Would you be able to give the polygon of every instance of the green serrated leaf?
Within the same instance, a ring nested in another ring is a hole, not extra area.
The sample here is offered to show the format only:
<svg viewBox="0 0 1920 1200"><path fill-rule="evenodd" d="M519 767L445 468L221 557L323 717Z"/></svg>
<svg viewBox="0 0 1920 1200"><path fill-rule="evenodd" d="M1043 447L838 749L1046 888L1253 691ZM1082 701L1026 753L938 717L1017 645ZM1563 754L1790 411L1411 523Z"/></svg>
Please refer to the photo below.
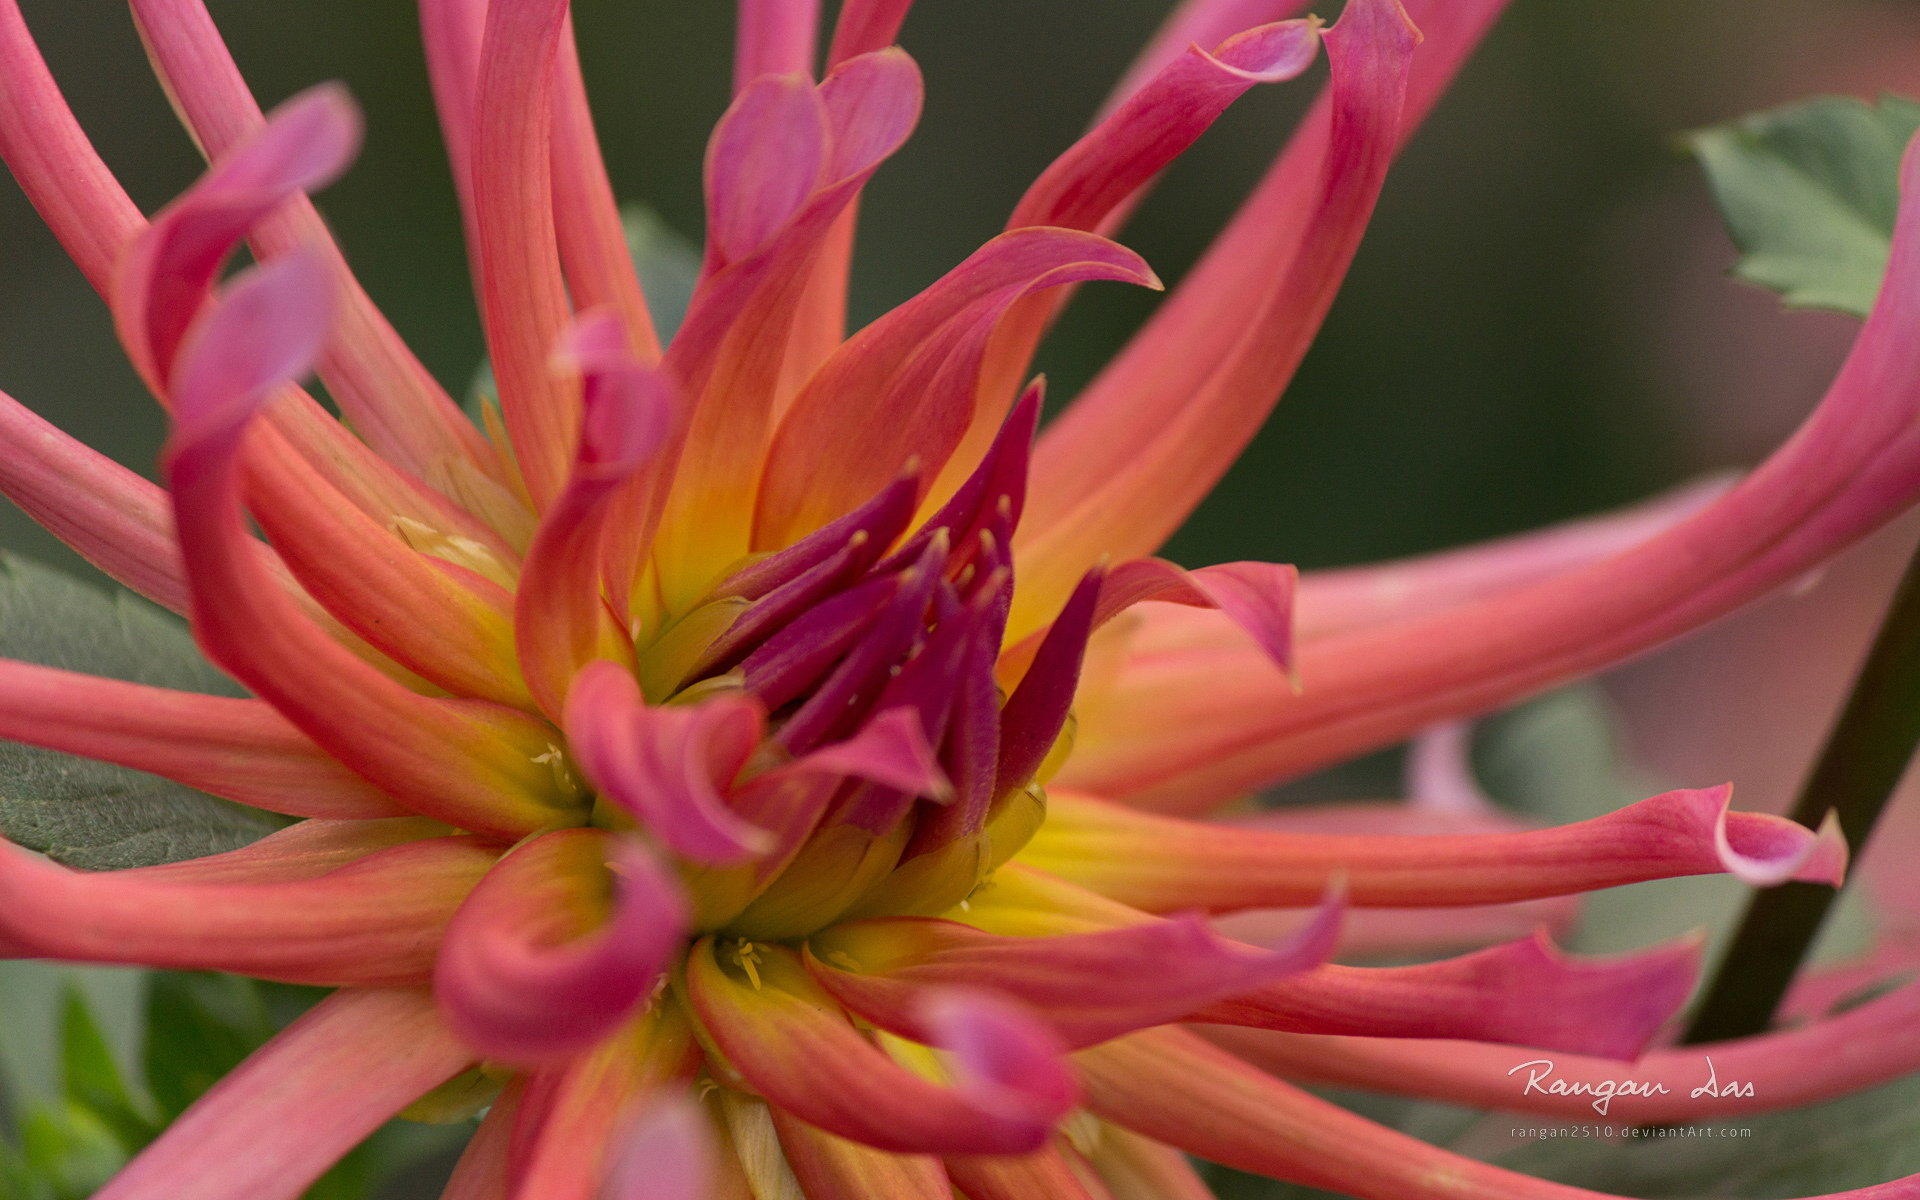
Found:
<svg viewBox="0 0 1920 1200"><path fill-rule="evenodd" d="M1920 103L1889 95L1875 105L1851 98L1824 97L1765 112L1691 134L1687 142L1699 158L1742 257L1736 269L1738 276L1778 292L1790 306L1831 309L1865 316L1876 297L1887 262L1898 199L1898 176L1901 153L1920 127Z"/></svg>
<svg viewBox="0 0 1920 1200"><path fill-rule="evenodd" d="M255 983L237 977L203 974L170 973L154 975L148 991L144 1072L148 1091L161 1110L164 1125L175 1117L272 1036L276 1029Z"/></svg>
<svg viewBox="0 0 1920 1200"><path fill-rule="evenodd" d="M118 869L181 860L234 849L277 829L282 821L154 776L51 751L0 741L0 835L62 862L87 869ZM0 656L148 685L219 694L238 694L231 682L203 660L182 622L127 593L110 594L18 556L0 556Z"/></svg>

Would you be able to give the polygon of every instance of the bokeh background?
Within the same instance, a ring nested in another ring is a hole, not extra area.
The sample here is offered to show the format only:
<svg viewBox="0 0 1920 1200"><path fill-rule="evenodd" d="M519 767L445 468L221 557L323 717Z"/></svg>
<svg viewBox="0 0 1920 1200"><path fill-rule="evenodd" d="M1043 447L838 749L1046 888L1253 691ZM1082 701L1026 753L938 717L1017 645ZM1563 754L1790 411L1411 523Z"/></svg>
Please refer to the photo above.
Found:
<svg viewBox="0 0 1920 1200"><path fill-rule="evenodd" d="M1361 562L1509 532L1621 504L1707 471L1753 463L1811 407L1846 347L1852 322L1832 315L1782 312L1772 298L1723 277L1733 255L1678 133L1817 92L1920 94L1920 6L1906 0L1613 0L1604 4L1519 0L1400 163L1328 327L1267 430L1172 547L1183 562L1262 557L1313 567ZM928 106L919 134L868 191L855 284L855 317L871 317L935 277L994 232L1027 182L1074 138L1170 0L920 0L902 39L928 75ZM481 355L454 204L430 106L412 4L400 0L210 0L243 69L269 104L319 80L344 79L368 112L368 143L356 169L320 199L364 283L443 382L463 392ZM1920 528L1884 533L1817 582L1606 681L1628 755L1653 774L1702 784L1733 777L1747 806L1782 808L1841 691L1888 585ZM688 235L699 235L699 163L706 133L727 100L731 6L722 0L575 0L585 63L616 189ZM117 351L101 308L14 188L0 183L0 388L132 467L151 472L164 427ZM141 205L156 208L193 178L200 165L151 76L123 5L106 0L22 0L25 12L81 119ZM1305 82L1251 94L1165 180L1124 237L1171 280L1182 273L1279 145L1313 87ZM1151 297L1109 286L1085 290L1041 358L1057 397L1069 396L1149 309ZM0 547L70 564L56 544L13 511L0 512ZM1345 795L1392 786L1390 760L1316 786Z"/></svg>

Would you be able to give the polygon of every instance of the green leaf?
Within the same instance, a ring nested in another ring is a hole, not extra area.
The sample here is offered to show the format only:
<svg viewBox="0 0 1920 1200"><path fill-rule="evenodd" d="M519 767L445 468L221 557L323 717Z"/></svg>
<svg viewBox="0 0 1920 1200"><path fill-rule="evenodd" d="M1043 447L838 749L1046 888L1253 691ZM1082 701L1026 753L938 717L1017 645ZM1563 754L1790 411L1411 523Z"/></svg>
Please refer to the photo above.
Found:
<svg viewBox="0 0 1920 1200"><path fill-rule="evenodd" d="M668 341L683 321L700 273L701 254L696 244L672 228L649 207L635 204L622 207L622 220L628 248L646 296L648 308L662 343Z"/></svg>
<svg viewBox="0 0 1920 1200"><path fill-rule="evenodd" d="M1889 95L1875 106L1853 98L1818 98L1696 132L1687 141L1703 165L1742 258L1735 271L1740 277L1780 293L1790 306L1833 309L1864 316L1875 299L1887 264L1898 196L1898 173L1902 151L1920 128L1920 103Z"/></svg>
<svg viewBox="0 0 1920 1200"><path fill-rule="evenodd" d="M64 863L89 869L120 869L202 856L244 846L280 826L279 820L150 775L51 751L0 741L0 835ZM202 658L182 622L125 592L110 594L18 556L0 556L0 657L186 691L237 694L232 684Z"/></svg>
<svg viewBox="0 0 1920 1200"><path fill-rule="evenodd" d="M60 1105L34 1107L26 1115L20 1127L21 1147L27 1174L45 1182L60 1200L84 1200L100 1189L126 1161L127 1151L107 1123L81 1103L68 1102Z"/></svg>
<svg viewBox="0 0 1920 1200"><path fill-rule="evenodd" d="M204 974L168 973L154 975L148 993L144 1071L148 1090L162 1111L163 1124L169 1122L273 1035L276 1029L256 984L236 977Z"/></svg>
<svg viewBox="0 0 1920 1200"><path fill-rule="evenodd" d="M78 987L70 984L63 999L61 1027L61 1062L66 1099L93 1112L129 1152L148 1142L157 1130L132 1095L90 1005Z"/></svg>

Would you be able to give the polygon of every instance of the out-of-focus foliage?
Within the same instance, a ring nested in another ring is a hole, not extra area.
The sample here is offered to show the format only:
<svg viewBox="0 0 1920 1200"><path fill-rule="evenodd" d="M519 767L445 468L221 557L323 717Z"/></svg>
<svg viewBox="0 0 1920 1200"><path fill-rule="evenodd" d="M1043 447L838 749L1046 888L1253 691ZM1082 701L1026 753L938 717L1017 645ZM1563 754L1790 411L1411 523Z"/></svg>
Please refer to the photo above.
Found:
<svg viewBox="0 0 1920 1200"><path fill-rule="evenodd" d="M1743 254L1736 271L1743 278L1779 293L1788 305L1832 309L1864 317L1873 303L1886 267L1898 200L1898 169L1903 152L1920 128L1920 102L1887 95L1875 106L1853 98L1823 97L1697 132L1687 139L1707 171L1715 197Z"/></svg>

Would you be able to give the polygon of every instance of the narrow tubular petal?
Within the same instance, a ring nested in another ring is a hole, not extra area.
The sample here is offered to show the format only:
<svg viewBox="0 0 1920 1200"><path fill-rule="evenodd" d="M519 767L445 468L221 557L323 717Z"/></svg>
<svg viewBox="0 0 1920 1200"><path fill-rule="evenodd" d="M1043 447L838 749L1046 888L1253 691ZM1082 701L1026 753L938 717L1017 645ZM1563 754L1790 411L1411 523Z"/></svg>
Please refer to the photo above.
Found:
<svg viewBox="0 0 1920 1200"><path fill-rule="evenodd" d="M1903 169L1903 197L1889 269L1875 308L1830 390L1800 431L1743 482L1689 517L1624 552L1450 609L1315 640L1301 655L1302 694L1278 693L1269 680L1249 686L1220 655L1203 651L1173 655L1139 674L1122 667L1095 717L1084 722L1072 783L1145 805L1200 812L1227 796L1398 739L1435 722L1490 709L1661 644L1797 577L1909 506L1920 490L1920 228L1920 155L1910 151ZM1151 725L1183 730L1183 746L1171 756Z"/></svg>
<svg viewBox="0 0 1920 1200"><path fill-rule="evenodd" d="M502 410L521 476L537 507L544 510L563 485L580 424L581 402L575 378L551 371L548 358L560 339L571 313L561 269L554 222L552 169L554 62L566 25L568 0L493 0L488 7L476 93L488 100L476 107L471 182L477 243L474 249L481 313Z"/></svg>
<svg viewBox="0 0 1920 1200"><path fill-rule="evenodd" d="M537 529L517 587L514 627L523 673L542 710L558 721L576 670L602 655L632 658L631 634L603 597L611 560L620 560L610 573L630 581L642 543L627 541L620 526L646 523L634 508L653 488L647 472L672 434L677 408L671 383L660 372L641 366L624 348L624 335L615 317L604 311L581 319L571 329L564 353L575 359L584 382L585 413L571 471Z"/></svg>
<svg viewBox="0 0 1920 1200"><path fill-rule="evenodd" d="M905 918L881 919L842 925L813 939L806 962L817 981L863 1018L900 1035L926 1040L921 1001L929 989L950 986L986 987L1029 1005L1073 1047L1090 1045L1142 1028L1176 1021L1271 983L1319 967L1331 953L1338 937L1341 909L1336 899L1323 907L1315 920L1277 950L1264 951L1223 939L1195 916L1099 932L1046 938L1005 938L948 921Z"/></svg>
<svg viewBox="0 0 1920 1200"><path fill-rule="evenodd" d="M167 867L87 874L59 867L11 846L0 846L0 951L9 957L150 966L161 969L222 971L281 981L329 986L418 984L428 979L442 932L462 899L493 863L496 856L467 838L438 838L380 851L318 876L263 882L227 883L182 880Z"/></svg>
<svg viewBox="0 0 1920 1200"><path fill-rule="evenodd" d="M1099 227L1111 212L1194 142L1240 95L1256 84L1292 80L1311 66L1319 50L1319 28L1312 20L1295 20L1248 28L1218 43L1211 52L1191 44L1049 166L1021 198L1007 226L1047 225L1090 230Z"/></svg>
<svg viewBox="0 0 1920 1200"><path fill-rule="evenodd" d="M1062 496L1049 472L1061 443L1078 445L1100 421L1104 401L1091 390L1043 438L1039 454L1035 508L1022 528L1023 564L1031 564L1023 579L1012 627L1022 634L1061 600L1079 573L1106 556L1149 554L1177 527L1259 428L1317 333L1359 244L1398 142L1410 61L1419 36L1396 0L1366 0L1348 7L1325 39L1334 74L1332 127L1317 192L1305 214L1310 231L1298 253L1258 297L1240 297L1256 311L1234 322L1244 331L1213 363L1208 375L1150 424L1128 425L1125 454L1109 444L1098 449L1102 472L1090 476L1078 459L1072 467L1077 494ZM1128 417L1138 419L1154 404L1167 405L1158 379L1134 379Z"/></svg>
<svg viewBox="0 0 1920 1200"><path fill-rule="evenodd" d="M965 1200L1028 1200L1041 1196L1063 1200L1114 1200L1096 1178L1089 1178L1090 1173L1077 1170L1067 1153L1055 1145L1029 1155L1013 1157L955 1157L947 1160L947 1174Z"/></svg>
<svg viewBox="0 0 1920 1200"><path fill-rule="evenodd" d="M410 691L360 661L306 619L251 553L238 501L238 454L254 409L289 375L301 372L324 324L325 286L316 266L296 255L257 268L196 326L173 374L179 421L164 458L192 595L195 632L208 655L339 760L408 808L477 831L517 835L553 822L569 796L547 761L550 735L529 717L482 702L432 699Z"/></svg>
<svg viewBox="0 0 1920 1200"><path fill-rule="evenodd" d="M0 493L108 576L168 609L181 613L187 606L187 592L164 492L149 481L55 428L6 394L0 392L0 441L8 450L0 459Z"/></svg>
<svg viewBox="0 0 1920 1200"><path fill-rule="evenodd" d="M426 994L412 991L344 991L326 999L221 1080L94 1197L103 1200L293 1200L348 1151L413 1100L468 1067L473 1057L441 1025Z"/></svg>
<svg viewBox="0 0 1920 1200"><path fill-rule="evenodd" d="M686 1021L678 1012L654 1010L599 1046L549 1070L533 1074L521 1102L511 1153L517 1182L512 1194L516 1200L620 1200L603 1190L622 1150L614 1141L645 1097L661 1088L673 1086L691 1070L691 1044Z"/></svg>
<svg viewBox="0 0 1920 1200"><path fill-rule="evenodd" d="M293 816L356 819L402 815L406 811L359 776L347 770L262 701L186 693L0 659L0 737L150 772L240 803Z"/></svg>
<svg viewBox="0 0 1920 1200"><path fill-rule="evenodd" d="M899 31L913 0L846 0L839 9L829 51L829 66L837 65L849 58L889 46L897 40Z"/></svg>
<svg viewBox="0 0 1920 1200"><path fill-rule="evenodd" d="M600 1041L627 1020L653 992L685 934L688 912L675 882L653 854L637 840L585 829L548 833L515 849L472 891L448 928L434 972L435 994L452 1029L489 1058L522 1064L556 1061ZM610 886L613 894L609 910L603 897Z"/></svg>
<svg viewBox="0 0 1920 1200"><path fill-rule="evenodd" d="M565 726L578 767L599 796L625 810L679 857L711 865L737 864L772 849L772 836L734 813L725 797L764 733L764 714L757 704L743 696L720 696L695 705L647 707L632 674L618 663L593 662L578 676L567 702Z"/></svg>
<svg viewBox="0 0 1920 1200"><path fill-rule="evenodd" d="M38 211L99 294L111 302L116 292L115 276L126 246L147 227L142 216L89 143L58 91L21 18L16 0L0 0L0 153ZM282 440L277 448L306 456L337 487L382 520L396 513L471 535L485 530L476 521L462 528L457 511L384 462L301 392L291 403L276 406L269 420Z"/></svg>
<svg viewBox="0 0 1920 1200"><path fill-rule="evenodd" d="M92 147L59 90L27 28L17 0L0 0L0 154L37 212L97 292L106 295L110 290L121 248L145 227L144 218Z"/></svg>
<svg viewBox="0 0 1920 1200"><path fill-rule="evenodd" d="M625 236L618 203L613 192L595 129L570 20L557 53L551 153L556 236L566 281L574 305L583 311L603 307L617 313L636 356L645 364L659 361L660 343Z"/></svg>
<svg viewBox="0 0 1920 1200"><path fill-rule="evenodd" d="M263 259L302 246L319 246L341 301L338 327L319 361L319 372L357 434L389 460L444 490L450 485L449 462L490 462L490 453L476 431L388 323L359 284L315 209L301 197L253 229L253 246ZM161 81L205 153L215 160L257 133L266 121L221 39L202 0L131 0L133 11Z"/></svg>
<svg viewBox="0 0 1920 1200"><path fill-rule="evenodd" d="M167 383L180 340L209 299L223 262L249 233L304 190L318 186L343 170L359 141L359 112L340 89L322 85L283 103L252 135L232 146L198 182L157 216L152 226L136 226L116 262L115 275L105 292L121 339L137 370L163 404L171 404ZM273 407L269 420L277 434L253 449L267 469L298 458L383 526L399 516L506 550L493 530L415 477L386 462L303 392L290 388L292 399ZM321 263L324 252L310 247L303 252Z"/></svg>
<svg viewBox="0 0 1920 1200"><path fill-rule="evenodd" d="M1251 86L1294 79L1311 65L1318 53L1321 22L1315 18L1260 25L1252 22L1204 42L1212 51L1190 42L1046 169L1017 203L1006 227L1056 226L1113 234L1137 205L1159 174L1187 149ZM981 379L971 434L957 458L966 463L1026 374L1041 336L1072 293L1064 289L1020 299L1003 323Z"/></svg>
<svg viewBox="0 0 1920 1200"><path fill-rule="evenodd" d="M1003 1154L1032 1152L1044 1144L1053 1126L1076 1103L1072 1082L1049 1039L1031 1018L982 1001L950 1001L929 1019L955 1064L956 1084L941 1087L904 1068L859 1032L806 972L792 951L776 946L755 946L752 956L757 986L738 963L723 967L713 938L698 944L689 959L685 987L695 1013L728 1068L771 1103L810 1125L880 1150L909 1154Z"/></svg>
<svg viewBox="0 0 1920 1200"><path fill-rule="evenodd" d="M1411 559L1355 567L1305 572L1301 577L1297 601L1299 637L1314 638L1415 617L1469 603L1622 553L1688 518L1729 489L1731 480L1713 479L1690 485L1619 511L1560 524L1537 531ZM1135 636L1144 642L1153 636L1145 632Z"/></svg>
<svg viewBox="0 0 1920 1200"><path fill-rule="evenodd" d="M868 1200L881 1196L889 1200L951 1200L954 1186L939 1159L921 1155L906 1155L883 1152L818 1129L776 1107L769 1110L788 1166L809 1200Z"/></svg>
<svg viewBox="0 0 1920 1200"><path fill-rule="evenodd" d="M805 88L803 79L764 77L739 96L710 143L708 272L665 359L685 385L694 408L657 557L668 608L682 612L750 549L755 489L762 472L792 330L803 296L830 232L873 173L903 142L920 115L921 81L917 66L902 52L889 48L840 63L816 90ZM814 166L816 188L793 209L792 180L765 177L771 165L804 174L817 142L825 157Z"/></svg>
<svg viewBox="0 0 1920 1200"><path fill-rule="evenodd" d="M1838 1015L1798 1027L1729 1042L1651 1050L1623 1071L1618 1061L1560 1053L1520 1068L1521 1057L1508 1047L1464 1043L1320 1036L1237 1029L1208 1029L1204 1035L1255 1065L1293 1080L1430 1098L1474 1107L1591 1121L1608 1082L1625 1077L1648 1086L1618 1093L1602 1115L1633 1123L1675 1123L1794 1108L1834 1099L1920 1070L1920 985L1910 984ZM1710 1067L1720 1086L1702 1089Z"/></svg>
<svg viewBox="0 0 1920 1200"><path fill-rule="evenodd" d="M1541 936L1455 958L1406 967L1354 968L1332 965L1225 1000L1192 1014L1193 1022L1383 1037L1450 1037L1633 1060L1683 1006L1695 983L1700 957L1700 939L1688 938L1645 951L1610 958L1584 959L1564 955Z"/></svg>
<svg viewBox="0 0 1920 1200"><path fill-rule="evenodd" d="M1590 820L1556 828L1487 834L1324 834L1270 831L1231 823L1203 823L1144 813L1058 790L1050 798L1049 819L1022 853L1021 861L1148 912L1168 912L1190 907L1218 911L1311 904L1335 875L1344 876L1350 902L1360 906L1445 906L1487 904L1583 892L1653 879L1726 872L1751 882L1775 883L1790 879L1835 884L1845 869L1844 843L1830 827L1816 833L1778 816L1730 811L1730 788L1667 792Z"/></svg>
<svg viewBox="0 0 1920 1200"><path fill-rule="evenodd" d="M1312 220L1330 147L1341 145L1356 127L1342 88L1362 89L1361 73L1336 60L1336 80L1229 226L1128 346L1049 430L1040 453L1043 465L1031 535L1045 531L1137 457L1134 448L1158 436L1173 439L1178 414L1192 409L1210 374L1232 355L1236 342L1269 313L1260 299L1291 275L1304 242L1319 237L1322 227ZM1502 9L1507 0L1411 0L1407 8L1427 38L1413 57L1399 141L1413 132ZM1203 46L1230 30L1209 23L1215 16L1244 11L1265 20L1291 14L1299 5L1260 6L1258 0L1197 0L1166 27L1179 41L1158 40L1142 63L1161 63L1198 39ZM1221 441L1193 486L1202 495L1239 448ZM1266 402L1226 420L1237 429L1258 427L1284 377L1273 376ZM1169 528L1184 518L1184 511L1160 516ZM1189 36L1188 30L1209 32L1205 39Z"/></svg>
<svg viewBox="0 0 1920 1200"><path fill-rule="evenodd" d="M1263 1074L1184 1031L1165 1028L1079 1053L1075 1061L1088 1090L1089 1107L1104 1118L1207 1160L1259 1174L1371 1200L1596 1200L1603 1194L1524 1176L1443 1150L1375 1124L1340 1107ZM1909 1179L1835 1194L1832 1200L1902 1200L1920 1191L1920 1181Z"/></svg>
<svg viewBox="0 0 1920 1200"><path fill-rule="evenodd" d="M1098 278L1158 287L1158 279L1135 253L1097 236L1073 230L1031 228L1002 233L926 289L861 330L836 351L804 387L780 423L762 484L754 537L756 547L783 547L851 510L883 488L913 458L928 477L944 465L973 416L973 378L943 397L918 394L963 341L988 335L1008 306L1037 289ZM984 346L964 346L975 367Z"/></svg>
<svg viewBox="0 0 1920 1200"><path fill-rule="evenodd" d="M146 877L156 880L189 883L270 883L315 878L382 851L408 843L445 836L445 827L424 818L398 817L365 819L312 819L299 821L233 851L146 868Z"/></svg>
<svg viewBox="0 0 1920 1200"><path fill-rule="evenodd" d="M734 90L739 93L760 76L796 74L812 76L820 28L820 0L738 0L734 72Z"/></svg>
<svg viewBox="0 0 1920 1200"><path fill-rule="evenodd" d="M533 706L515 654L512 595L501 585L461 565L432 556L405 540L405 522L383 524L365 513L302 458L288 455L267 460L255 452L247 460L246 491L255 517L289 573L324 612L398 664L449 692L522 708ZM488 549L458 541L477 557L498 563Z"/></svg>

